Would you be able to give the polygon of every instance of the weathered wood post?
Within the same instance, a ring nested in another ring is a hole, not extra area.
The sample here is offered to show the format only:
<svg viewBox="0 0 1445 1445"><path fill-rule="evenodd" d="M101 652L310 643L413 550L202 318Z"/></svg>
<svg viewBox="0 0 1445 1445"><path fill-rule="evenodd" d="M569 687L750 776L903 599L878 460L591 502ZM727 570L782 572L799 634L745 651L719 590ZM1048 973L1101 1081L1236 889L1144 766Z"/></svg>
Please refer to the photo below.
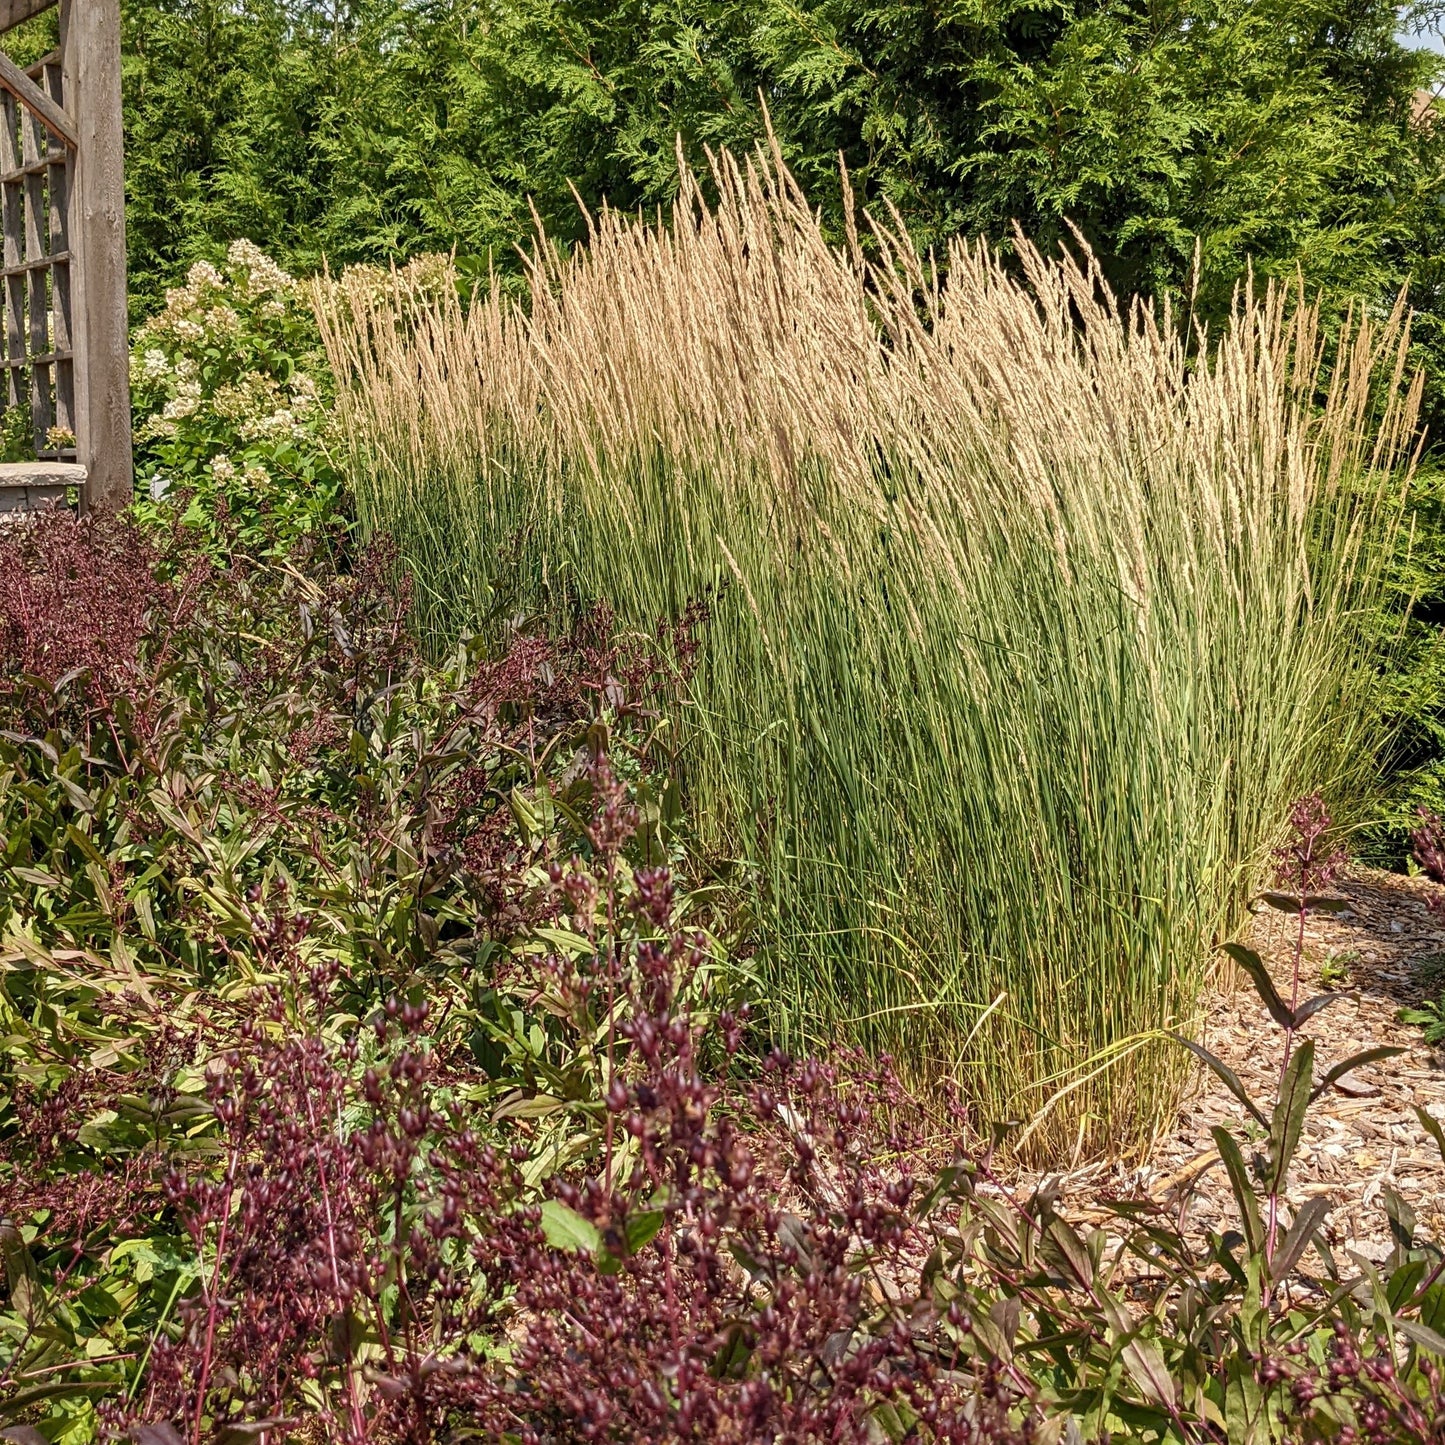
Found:
<svg viewBox="0 0 1445 1445"><path fill-rule="evenodd" d="M3 231L3 330L3 403L8 416L27 412L36 462L0 463L0 511L32 507L78 486L85 507L112 510L129 503L132 479L121 96L119 0L59 0L59 48L24 70L0 52L0 227ZM0 34L41 13L58 0L0 0Z"/></svg>
<svg viewBox="0 0 1445 1445"><path fill-rule="evenodd" d="M63 91L72 97L78 145L69 209L76 306L76 385L78 461L86 467L85 501L88 507L116 510L131 502L133 487L121 95L120 0L59 0Z"/></svg>

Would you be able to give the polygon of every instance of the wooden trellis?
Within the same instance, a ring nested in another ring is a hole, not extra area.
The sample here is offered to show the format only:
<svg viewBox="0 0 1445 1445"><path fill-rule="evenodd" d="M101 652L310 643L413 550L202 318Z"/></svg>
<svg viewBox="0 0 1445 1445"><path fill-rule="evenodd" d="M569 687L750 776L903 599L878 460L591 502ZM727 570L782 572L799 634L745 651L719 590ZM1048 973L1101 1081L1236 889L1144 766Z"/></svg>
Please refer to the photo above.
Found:
<svg viewBox="0 0 1445 1445"><path fill-rule="evenodd" d="M26 70L0 51L0 228L3 232L3 332L0 336L1 401L10 419L23 415L38 462L0 466L0 508L30 505L77 485L88 507L120 507L129 501L132 489L118 0L58 0L59 46ZM0 0L0 35L50 8L57 0Z"/></svg>

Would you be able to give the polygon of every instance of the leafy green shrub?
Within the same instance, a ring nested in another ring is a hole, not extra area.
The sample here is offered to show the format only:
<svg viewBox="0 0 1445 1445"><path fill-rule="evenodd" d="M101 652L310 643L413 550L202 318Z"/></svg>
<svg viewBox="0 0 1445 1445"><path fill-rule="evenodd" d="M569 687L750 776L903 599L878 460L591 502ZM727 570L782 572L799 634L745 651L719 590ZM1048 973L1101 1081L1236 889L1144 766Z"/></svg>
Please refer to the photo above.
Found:
<svg viewBox="0 0 1445 1445"><path fill-rule="evenodd" d="M350 571L248 559L234 547L232 565L222 570L181 522L163 549L128 527L104 528L63 515L0 544L0 721L0 797L5 814L0 926L20 931L40 948L123 949L159 974L182 957L203 977L227 961L200 946L197 906L224 932L244 925L246 889L283 886L297 905L326 902L330 943L357 969L419 965L450 926L465 916L469 944L487 919L503 938L529 917L526 876L566 850L588 782L578 773L577 750L606 737L647 812L642 861L665 859L673 811L643 773L670 758L648 721L646 689L668 685L672 655L687 655L688 642L611 634L601 613L558 642L518 633L495 660L466 644L441 668L422 664L406 632L407 590L393 594L391 555L375 548ZM224 882L224 898L206 884L199 903L191 882L212 876ZM402 980L389 974L365 987L394 989Z"/></svg>
<svg viewBox="0 0 1445 1445"><path fill-rule="evenodd" d="M1382 304L1408 279L1433 353L1440 356L1441 127L1411 121L1419 89L1434 86L1438 57L1401 43L1410 26L1438 23L1430 0L1402 7L1382 0L1176 0L1152 8L1118 0L1041 7L1025 0L963 10L872 0L734 0L726 5L540 4L495 0L488 6L398 7L386 0L347 0L319 9L278 0L124 7L128 228L134 289L149 297L224 240L246 234L301 270L438 249L507 266L538 212L552 234L580 243L587 226L574 198L632 213L669 205L676 196L675 139L698 161L705 146L743 152L765 137L764 97L783 152L839 236L845 231L835 163L841 150L861 199L879 215L892 203L929 245L980 233L1004 242L1013 222L1050 244L1078 222L1117 287L1189 298L1218 325L1241 270L1293 278ZM24 52L25 64L53 46L49 33Z"/></svg>
<svg viewBox="0 0 1445 1445"><path fill-rule="evenodd" d="M1413 860L1429 878L1438 883L1445 882L1445 824L1438 813L1422 804L1416 812L1415 826L1410 835ZM1400 1009L1396 1020L1422 1027L1425 1042L1430 1045L1445 1044L1445 993L1438 999L1426 999L1421 1006ZM1428 988L1440 984L1442 956L1435 953L1417 961L1416 968L1420 981ZM1427 905L1438 913L1444 906L1437 895L1427 900Z"/></svg>
<svg viewBox="0 0 1445 1445"><path fill-rule="evenodd" d="M331 1040L394 997L429 1001L445 1025L431 1034L439 1065L467 1071L469 1107L496 1109L525 1088L530 1185L598 1151L599 1055L540 1011L527 958L542 950L556 911L547 866L589 853L590 752L607 747L637 815L626 855L614 859L615 886L627 895L631 870L673 859L661 737L648 698L687 662L689 639L616 636L601 614L557 642L519 633L496 658L464 646L445 667L422 666L410 645L391 558L376 550L338 576L316 559L254 560L220 534L231 565L218 567L208 538L179 523L167 537L59 514L0 542L0 1024L0 1195L10 1292L0 1343L0 1425L42 1414L51 1438L92 1439L95 1397L137 1386L154 1350L197 1286L199 1263L164 1195L164 1172L213 1158L204 1066L282 991ZM677 893L677 920L705 927L708 893ZM717 943L702 944L715 995L738 986L739 973L716 974ZM304 979L326 976L328 1006L317 1014ZM278 973L283 953L303 982Z"/></svg>
<svg viewBox="0 0 1445 1445"><path fill-rule="evenodd" d="M1437 1000L1428 1000L1418 1007L1408 1007L1400 1010L1397 1015L1398 1021L1422 1027L1424 1041L1431 1045L1445 1043L1445 996Z"/></svg>
<svg viewBox="0 0 1445 1445"><path fill-rule="evenodd" d="M1445 473L1434 459L1428 459L1401 500L1404 523L1391 563L1391 590L1379 617L1380 630L1402 638L1394 664L1381 679L1382 712L1387 715L1389 743L1383 754L1379 802L1361 841L1361 855L1369 862L1398 869L1408 859L1420 809L1445 812Z"/></svg>
<svg viewBox="0 0 1445 1445"><path fill-rule="evenodd" d="M191 267L185 285L167 291L164 307L136 329L132 369L137 474L142 493L136 511L142 519L159 519L169 501L181 500L184 525L200 530L215 548L224 539L257 553L286 551L299 536L320 536L338 525L343 489L327 454L329 374L319 350L314 321L298 284L249 241L232 242L223 270L201 261Z"/></svg>
<svg viewBox="0 0 1445 1445"><path fill-rule="evenodd" d="M0 415L0 461L8 463L35 460L35 446L29 409L27 405L13 405L5 407Z"/></svg>

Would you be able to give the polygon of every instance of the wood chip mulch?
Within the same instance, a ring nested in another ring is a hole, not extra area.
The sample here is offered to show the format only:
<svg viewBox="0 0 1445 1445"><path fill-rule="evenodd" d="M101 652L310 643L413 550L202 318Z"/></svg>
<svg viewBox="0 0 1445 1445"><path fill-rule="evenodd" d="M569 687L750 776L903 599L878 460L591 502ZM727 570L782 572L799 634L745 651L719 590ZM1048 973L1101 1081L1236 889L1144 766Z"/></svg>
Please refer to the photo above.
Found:
<svg viewBox="0 0 1445 1445"><path fill-rule="evenodd" d="M1391 1185L1416 1212L1421 1234L1445 1242L1445 1162L1414 1114L1416 1105L1445 1122L1445 1051L1426 1046L1420 1027L1396 1021L1398 1010L1445 994L1445 912L1431 913L1424 900L1443 892L1427 881L1355 867L1329 891L1349 903L1348 911L1307 918L1300 998L1331 989L1344 995L1306 1025L1317 1049L1316 1076L1338 1060L1379 1044L1401 1045L1406 1053L1348 1074L1311 1108L1287 1194L1293 1206L1321 1193L1331 1199L1329 1242L1374 1261L1383 1261L1393 1248L1381 1190ZM1238 1214L1210 1135L1212 1125L1227 1124L1243 1144L1265 1136L1214 1074L1201 1068L1194 1093L1185 1101L1172 1134L1159 1143L1144 1168L1096 1165L1070 1174L1060 1181L1071 1217L1088 1219L1100 1197L1143 1194L1166 1206L1192 1236L1238 1228ZM1246 979L1236 989L1211 998L1202 1043L1236 1072L1267 1116L1278 1084L1283 1036ZM1255 917L1248 941L1265 960L1286 1001L1298 918L1266 907Z"/></svg>

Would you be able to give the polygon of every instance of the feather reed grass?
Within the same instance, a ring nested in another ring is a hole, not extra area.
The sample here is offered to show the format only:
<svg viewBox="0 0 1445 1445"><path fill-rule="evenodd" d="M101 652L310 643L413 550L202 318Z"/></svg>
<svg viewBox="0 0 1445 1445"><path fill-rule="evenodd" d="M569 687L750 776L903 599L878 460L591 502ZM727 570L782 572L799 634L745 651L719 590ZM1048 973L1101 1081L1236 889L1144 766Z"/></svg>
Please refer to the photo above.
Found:
<svg viewBox="0 0 1445 1445"><path fill-rule="evenodd" d="M1410 461L1420 384L1405 375L1406 315L1359 316L1328 341L1317 310L1276 289L1242 288L1232 325L1192 351L1168 312L1115 300L1087 258L1045 259L1020 236L1010 267L987 245L955 242L938 268L921 261L901 225L872 223L872 245L831 245L778 156L712 157L713 206L685 167L675 214L651 224L604 211L570 258L539 240L524 304L495 289L463 304L441 264L319 280L317 297L364 527L391 531L415 574L424 623L440 640L521 607L561 617L599 597L641 627L707 598L712 615L679 729L692 814L706 844L754 879L776 1032L799 1049L844 1036L894 1052L914 1076L955 1079L980 1119L1035 1118L1027 1152L1057 1160L1143 1146L1172 1113L1185 1073L1164 1031L1193 1025L1216 936L1232 925L1296 793L1318 787L1343 807L1369 785L1379 654L1372 623L1381 551L1371 540Z"/></svg>

